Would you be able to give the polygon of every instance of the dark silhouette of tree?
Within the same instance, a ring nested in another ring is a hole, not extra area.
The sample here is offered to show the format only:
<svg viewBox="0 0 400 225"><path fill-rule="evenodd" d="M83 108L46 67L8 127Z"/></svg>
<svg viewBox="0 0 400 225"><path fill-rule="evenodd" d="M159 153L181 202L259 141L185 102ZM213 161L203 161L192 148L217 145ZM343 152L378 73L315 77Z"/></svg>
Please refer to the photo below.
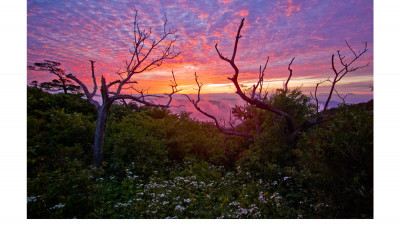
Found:
<svg viewBox="0 0 400 225"><path fill-rule="evenodd" d="M352 64L358 60L367 50L367 42L364 43L364 49L356 53L346 41L346 45L350 49L354 56L354 57L347 62L343 59L346 57L342 55L338 49L337 54L340 62L341 70L335 63L335 54L332 55L331 59L332 69L335 76L332 82L329 94L324 107L322 113L319 113L318 109L315 117L305 120L305 122L298 126L295 125L293 116L284 111L283 109L275 107L266 100L268 93L263 94L264 73L270 57L268 57L263 69L259 68L259 78L257 83L250 90L250 95L246 94L246 90L243 90L238 81L239 73L239 69L235 62L239 40L242 36L240 33L243 26L245 18L243 18L239 26L235 39L232 56L231 57L227 57L222 54L218 48L218 43L214 45L220 59L228 63L233 68L234 72L233 76L228 78L234 85L236 89L236 93L248 104L259 109L268 111L285 118L288 132L292 142L295 143L299 134L313 126L322 122L325 116L327 109L329 103L336 85L344 76L361 68L368 66L368 64L363 66L356 67L352 67ZM200 94L201 84L197 81L197 76L195 73L195 80L198 86L198 96L197 101L192 100L189 96L187 96L196 109L204 115L214 120L215 123L219 130L224 133L230 135L235 135L252 138L252 136L221 127L221 125L215 117L200 109L198 105L200 98ZM291 66L295 58L290 61L288 68L289 72L288 80L284 82L283 87L284 88L279 90L286 95L288 92L288 84L293 74ZM322 83L317 83L315 90L315 95L312 95L318 104L317 92L318 86ZM343 101L345 99L341 97Z"/></svg>
<svg viewBox="0 0 400 225"><path fill-rule="evenodd" d="M94 65L95 61L90 60L93 84L93 91L90 92L86 85L74 75L70 74L65 76L74 81L80 85L83 90L87 100L97 108L97 121L94 142L94 150L93 163L98 167L102 165L103 157L103 149L107 123L110 107L116 100L129 100L152 107L157 107L168 108L172 100L172 94L179 92L173 71L172 72L173 79L171 81L171 92L162 96L145 94L143 90L136 89L133 84L139 83L133 79L134 75L148 71L161 66L164 60L173 59L180 54L174 50L174 45L177 39L176 30L167 29L167 17L164 18L164 29L162 34L157 40L153 37L151 28L147 31L139 27L139 23L137 18L138 12L135 7L133 32L134 30L133 46L130 50L131 55L130 59L125 62L125 66L117 72L121 79L112 81L107 83L105 77L101 76L100 87L102 102L98 102L93 99L97 91L98 87L96 80ZM157 104L148 99L150 97L166 97L170 98L166 104ZM122 91L126 89L130 89L135 91L139 95L127 94Z"/></svg>
<svg viewBox="0 0 400 225"><path fill-rule="evenodd" d="M39 85L39 87L45 90L54 92L57 91L63 90L64 94L67 94L68 92L75 93L79 92L80 88L80 86L73 85L71 80L67 78L64 70L58 67L62 64L61 63L53 61L48 60L44 60L44 62L40 63L34 63L33 67L32 65L28 66L28 70L41 71L48 71L58 77L58 79L53 79L52 81L48 82L44 82ZM37 86L37 82L36 80L36 84Z"/></svg>

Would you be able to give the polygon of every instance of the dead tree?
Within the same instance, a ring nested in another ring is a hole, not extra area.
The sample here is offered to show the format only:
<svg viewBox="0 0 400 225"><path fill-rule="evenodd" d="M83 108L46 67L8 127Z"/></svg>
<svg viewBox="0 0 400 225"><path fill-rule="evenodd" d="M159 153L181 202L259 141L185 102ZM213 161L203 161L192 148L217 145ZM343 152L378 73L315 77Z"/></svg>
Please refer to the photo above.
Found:
<svg viewBox="0 0 400 225"><path fill-rule="evenodd" d="M367 51L367 42L364 43L364 49L357 54L346 41L347 46L353 54L354 58L347 62L343 61L345 57L341 55L340 51L336 51L342 67L339 71L335 65L335 55L333 54L331 59L332 69L334 72L335 76L330 89L330 92L327 99L322 113L319 113L317 108L316 116L307 120L299 126L295 126L293 117L283 110L276 107L266 102L267 93L263 95L262 93L263 89L264 76L264 72L267 66L269 60L269 56L262 71L260 65L258 82L254 85L250 91L250 96L246 95L246 92L242 90L241 85L238 83L239 69L235 63L235 57L236 57L239 40L242 37L240 33L245 21L244 17L240 24L235 38L232 56L228 58L223 55L218 48L218 43L214 46L221 60L225 61L233 68L234 72L232 76L227 78L235 85L236 93L246 102L250 105L260 109L268 111L286 119L287 129L291 140L295 143L299 133L304 131L317 124L322 122L333 92L335 90L335 85L347 74L369 65L354 67L350 66ZM220 128L220 126L215 118L202 110L198 107L198 103L200 100L200 90L201 86L197 80L197 76L194 77L199 88L198 95L198 99L196 102L188 97L197 110L203 114L214 120L219 130L226 133L226 130ZM292 58L288 66L289 76L286 82L284 82L282 91L285 95L288 91L288 84L293 74L291 66L295 58ZM314 97L318 105L317 91L318 87L322 82L316 85ZM231 132L229 134L237 135ZM243 134L239 134L239 136L244 136Z"/></svg>
<svg viewBox="0 0 400 225"><path fill-rule="evenodd" d="M129 100L149 106L154 107L169 107L172 100L172 95L178 92L177 85L174 74L172 73L173 78L171 86L172 90L167 95L169 99L167 103L163 104L159 104L153 103L147 98L152 97L164 97L166 96L150 95L144 94L143 90L137 95L123 93L123 90L128 89L136 90L132 85L138 83L133 79L134 75L151 70L162 65L163 61L175 58L180 54L174 50L174 45L177 39L176 30L167 29L167 18L164 19L164 28L163 33L158 40L152 39L152 30L147 31L140 28L137 17L138 12L135 8L134 23L134 35L133 46L130 50L131 55L129 60L125 61L125 66L117 72L121 79L115 80L107 83L105 77L101 76L100 91L102 100L101 104L93 99L97 91L98 87L96 80L94 65L94 61L90 60L91 66L91 74L93 82L93 90L91 93L82 81L72 74L68 74L67 77L73 80L81 86L84 92L86 99L97 108L97 121L94 140L94 149L93 164L101 167L103 159L103 149L108 115L111 105L117 100Z"/></svg>

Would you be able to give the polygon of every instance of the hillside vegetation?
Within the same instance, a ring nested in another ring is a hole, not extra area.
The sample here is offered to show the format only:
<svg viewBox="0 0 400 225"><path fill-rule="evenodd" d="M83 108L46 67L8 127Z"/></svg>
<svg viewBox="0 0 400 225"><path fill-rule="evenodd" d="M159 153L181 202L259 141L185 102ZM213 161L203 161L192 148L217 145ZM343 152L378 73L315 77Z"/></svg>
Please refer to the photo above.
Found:
<svg viewBox="0 0 400 225"><path fill-rule="evenodd" d="M195 121L186 113L175 115L164 109L140 107L131 103L127 106L112 104L108 122L104 148L104 161L101 169L92 166L94 132L97 115L94 106L86 102L80 94L49 94L36 87L28 87L27 113L28 117L28 162L27 200L28 218L373 218L373 101L350 106L344 105L332 109L325 121L302 133L295 146L287 140L282 119L271 113L246 106L236 108L236 115L245 118L239 129L256 135L253 139L224 135L211 123ZM300 123L313 114L315 107L305 95L298 91L293 91L288 96L272 95L267 101L295 115L295 123ZM257 113L262 120L262 133L257 135L251 119L246 116L250 112Z"/></svg>

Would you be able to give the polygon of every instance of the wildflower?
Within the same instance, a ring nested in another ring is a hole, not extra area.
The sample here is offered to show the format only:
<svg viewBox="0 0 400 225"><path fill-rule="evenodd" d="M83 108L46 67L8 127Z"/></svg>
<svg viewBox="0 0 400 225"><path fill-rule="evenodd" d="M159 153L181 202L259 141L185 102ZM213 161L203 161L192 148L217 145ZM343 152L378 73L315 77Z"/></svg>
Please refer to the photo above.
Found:
<svg viewBox="0 0 400 225"><path fill-rule="evenodd" d="M130 206L132 201L128 201L127 203L119 203L119 202L114 205L114 208L121 207L119 206L126 207L127 207L129 204Z"/></svg>
<svg viewBox="0 0 400 225"><path fill-rule="evenodd" d="M49 209L54 209L61 208L65 207L65 204L58 204L54 206Z"/></svg>
<svg viewBox="0 0 400 225"><path fill-rule="evenodd" d="M286 176L282 179L285 181L288 179L292 178L288 176Z"/></svg>
<svg viewBox="0 0 400 225"><path fill-rule="evenodd" d="M261 214L262 213L258 212L254 214L254 217L261 217Z"/></svg>
<svg viewBox="0 0 400 225"><path fill-rule="evenodd" d="M257 198L261 201L263 201L265 196L265 193L261 192L259 194L259 198Z"/></svg>
<svg viewBox="0 0 400 225"><path fill-rule="evenodd" d="M159 194L158 197L163 198L161 197L165 197L165 194L161 193L163 194Z"/></svg>
<svg viewBox="0 0 400 225"><path fill-rule="evenodd" d="M37 197L35 196L30 196L32 197L27 197L27 202L33 202L37 201Z"/></svg>
<svg viewBox="0 0 400 225"><path fill-rule="evenodd" d="M185 209L185 208L179 205L175 207L175 210L179 211L177 210L182 211Z"/></svg>
<svg viewBox="0 0 400 225"><path fill-rule="evenodd" d="M169 202L167 201L165 201L161 204L164 205L169 204Z"/></svg>
<svg viewBox="0 0 400 225"><path fill-rule="evenodd" d="M236 206L240 205L240 203L236 201L234 201L230 203L229 206L233 206L231 205Z"/></svg>
<svg viewBox="0 0 400 225"><path fill-rule="evenodd" d="M239 211L240 209L240 214L241 214L244 215L242 214L247 215L248 212L247 209L240 208Z"/></svg>
<svg viewBox="0 0 400 225"><path fill-rule="evenodd" d="M185 204L186 203L190 203L192 201L189 199L184 199Z"/></svg>

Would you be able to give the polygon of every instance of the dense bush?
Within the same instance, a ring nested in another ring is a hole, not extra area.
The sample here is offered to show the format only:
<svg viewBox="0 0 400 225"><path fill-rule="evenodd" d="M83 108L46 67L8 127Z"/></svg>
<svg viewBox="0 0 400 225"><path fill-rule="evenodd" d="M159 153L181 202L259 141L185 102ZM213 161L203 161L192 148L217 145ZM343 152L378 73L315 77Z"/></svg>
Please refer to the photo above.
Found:
<svg viewBox="0 0 400 225"><path fill-rule="evenodd" d="M373 154L372 103L341 107L331 110L331 116L323 123L303 133L295 146L288 141L288 133L283 120L275 115L247 106L235 107L234 115L243 118L243 123L237 128L255 135L254 139L222 135L212 124L192 120L187 113L175 115L164 109L140 107L134 104L112 106L107 127L103 168L91 167L93 137L95 128L96 110L79 95L49 94L37 88L28 88L28 218L326 218L371 218L373 205L372 166ZM266 100L296 116L295 123L300 124L315 112L315 107L298 89L286 94L279 91ZM261 133L257 132L255 120L261 121Z"/></svg>

